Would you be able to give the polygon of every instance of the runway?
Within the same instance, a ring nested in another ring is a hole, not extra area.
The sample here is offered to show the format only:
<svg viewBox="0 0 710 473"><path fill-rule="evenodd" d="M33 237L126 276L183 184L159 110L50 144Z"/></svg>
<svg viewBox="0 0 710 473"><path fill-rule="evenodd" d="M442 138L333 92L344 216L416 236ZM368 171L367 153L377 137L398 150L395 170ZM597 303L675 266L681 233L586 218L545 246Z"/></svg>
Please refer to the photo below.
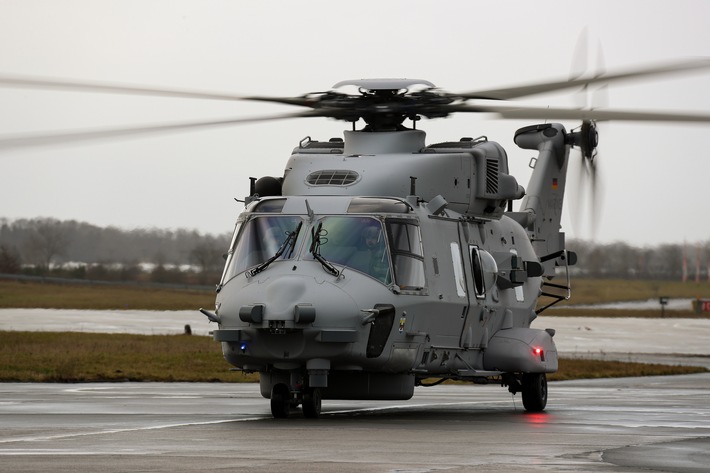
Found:
<svg viewBox="0 0 710 473"><path fill-rule="evenodd" d="M523 413L520 399L498 386L443 386L417 389L412 401L324 401L322 419L304 419L297 409L289 419L271 419L268 402L259 395L257 385L162 383L50 384L0 384L0 471L14 472L43 471L102 472L145 471L182 471L397 472L462 471L521 472L558 471L629 472L656 471L705 472L710 461L710 409L707 392L710 374L675 377L632 378L551 383L548 410L540 415Z"/></svg>

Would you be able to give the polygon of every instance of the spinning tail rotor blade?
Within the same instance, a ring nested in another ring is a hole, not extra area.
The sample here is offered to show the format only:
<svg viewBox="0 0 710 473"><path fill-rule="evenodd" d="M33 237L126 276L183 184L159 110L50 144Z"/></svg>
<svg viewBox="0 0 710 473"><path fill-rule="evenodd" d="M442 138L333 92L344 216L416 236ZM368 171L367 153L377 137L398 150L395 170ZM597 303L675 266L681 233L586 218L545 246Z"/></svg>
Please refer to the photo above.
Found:
<svg viewBox="0 0 710 473"><path fill-rule="evenodd" d="M585 194L585 201L588 207L587 211L589 216L588 221L592 237L596 236L598 225L601 220L600 215L601 209L600 200L601 194L599 191L599 172L598 167L599 163L597 155L592 158L587 158L582 156L584 172L584 177L586 180L586 184L582 190Z"/></svg>
<svg viewBox="0 0 710 473"><path fill-rule="evenodd" d="M599 164L598 160L596 157L591 164L590 187L592 235L596 237L599 224L602 220L603 198L603 192L600 191Z"/></svg>
<svg viewBox="0 0 710 473"><path fill-rule="evenodd" d="M574 180L575 188L570 190L570 202L571 206L570 213L573 226L577 234L591 235L593 239L596 236L598 225L601 220L601 203L600 199L602 195L599 191L598 157L592 161L584 157L578 152L574 152L571 158L575 160L576 177Z"/></svg>
<svg viewBox="0 0 710 473"><path fill-rule="evenodd" d="M570 159L577 169L576 187L572 193L572 221L578 232L583 233L590 233L595 237L601 215L601 207L600 199L602 195L599 191L599 160L597 151L598 137L595 123L586 120L579 130L570 134L571 142L573 149ZM581 230L580 225L581 221L589 225L589 229Z"/></svg>

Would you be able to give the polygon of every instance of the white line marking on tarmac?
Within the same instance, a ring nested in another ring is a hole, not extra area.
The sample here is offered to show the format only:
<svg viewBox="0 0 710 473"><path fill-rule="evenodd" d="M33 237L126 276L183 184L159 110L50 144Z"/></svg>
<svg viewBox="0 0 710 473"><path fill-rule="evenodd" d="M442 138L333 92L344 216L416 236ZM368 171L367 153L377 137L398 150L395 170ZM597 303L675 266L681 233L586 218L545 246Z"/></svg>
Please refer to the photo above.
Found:
<svg viewBox="0 0 710 473"><path fill-rule="evenodd" d="M175 423L141 427L104 430L99 430L91 432L69 433L65 434L23 437L4 439L0 439L0 444L6 444L24 442L31 442L77 438L91 436L118 434L122 433L165 429L183 427L257 421L271 419L271 415L258 416L198 422ZM379 407L357 408L323 412L322 416L348 414L357 414L382 411L442 406L455 406L506 403L510 403L509 399L499 401L473 401L442 403L428 403L393 405ZM17 455L19 450L0 450L0 455ZM37 450L38 454L46 454L46 450Z"/></svg>

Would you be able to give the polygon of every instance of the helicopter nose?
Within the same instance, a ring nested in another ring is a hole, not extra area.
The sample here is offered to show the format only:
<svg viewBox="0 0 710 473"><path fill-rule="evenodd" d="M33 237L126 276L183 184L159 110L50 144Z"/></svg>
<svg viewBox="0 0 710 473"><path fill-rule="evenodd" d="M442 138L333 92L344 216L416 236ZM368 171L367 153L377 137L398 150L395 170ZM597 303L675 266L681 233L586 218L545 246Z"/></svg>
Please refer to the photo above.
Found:
<svg viewBox="0 0 710 473"><path fill-rule="evenodd" d="M303 301L308 289L304 278L295 276L286 275L273 280L267 287L265 292L268 308L266 316L266 321L271 318L283 320L288 320L294 316L294 301Z"/></svg>
<svg viewBox="0 0 710 473"><path fill-rule="evenodd" d="M357 328L356 324L361 318L361 313L356 303L339 282L324 281L320 273L313 270L314 274L271 274L259 280L252 281L235 292L222 289L220 315L223 328L231 328L244 327L245 322L253 329L263 329L278 333L295 329L304 329L314 325L323 328L332 326Z"/></svg>
<svg viewBox="0 0 710 473"><path fill-rule="evenodd" d="M309 324L315 322L315 307L309 302L303 302L314 300L313 289L309 289L307 282L303 277L285 275L277 277L263 283L264 287L260 287L253 295L253 301L261 300L264 302L243 305L239 306L239 319L243 322L259 325L281 332L284 328L294 328L294 324Z"/></svg>

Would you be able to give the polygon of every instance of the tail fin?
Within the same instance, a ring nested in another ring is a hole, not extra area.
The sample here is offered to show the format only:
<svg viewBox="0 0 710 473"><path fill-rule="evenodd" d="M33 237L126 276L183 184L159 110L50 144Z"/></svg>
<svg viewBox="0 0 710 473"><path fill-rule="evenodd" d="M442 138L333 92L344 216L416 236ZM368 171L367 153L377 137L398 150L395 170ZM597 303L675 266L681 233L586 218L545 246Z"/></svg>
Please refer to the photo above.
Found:
<svg viewBox="0 0 710 473"><path fill-rule="evenodd" d="M523 199L516 220L524 222L534 248L544 268L544 276L551 277L555 275L555 267L560 258L566 258L564 233L560 231L569 153L569 147L565 128L560 124L555 123L529 126L520 129L516 132L514 141L519 147L538 151L538 156L535 160L534 170L528 185L526 195Z"/></svg>

